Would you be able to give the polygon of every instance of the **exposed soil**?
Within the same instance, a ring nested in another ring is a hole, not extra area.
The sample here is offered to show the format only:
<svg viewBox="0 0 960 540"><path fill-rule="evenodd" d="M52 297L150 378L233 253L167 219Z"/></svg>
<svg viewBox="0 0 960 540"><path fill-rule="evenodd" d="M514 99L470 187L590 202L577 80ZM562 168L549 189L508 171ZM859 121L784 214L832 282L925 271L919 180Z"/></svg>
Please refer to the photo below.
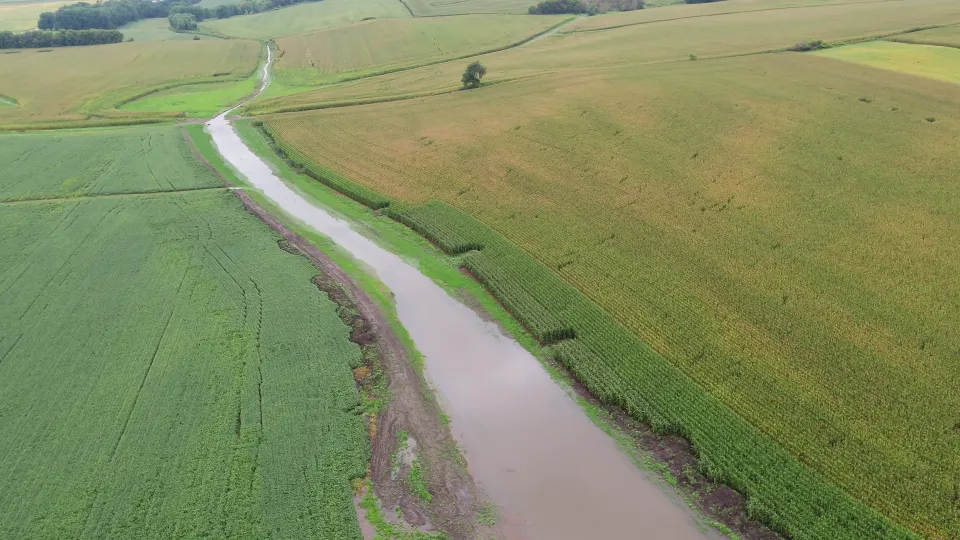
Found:
<svg viewBox="0 0 960 540"><path fill-rule="evenodd" d="M274 218L242 190L232 190L246 209L282 236L277 246L281 249L307 257L319 271L313 282L338 305L341 318L352 328L351 339L364 350L364 366L353 371L362 392L375 392L376 377L384 377L389 396L378 413L369 415L372 453L369 473L385 517L390 519L398 508L404 522L426 531L435 528L456 539L501 537L497 527L478 524L478 516L487 500L470 475L463 457L426 382L414 367L402 343L377 305L350 276L321 251ZM432 498L429 503L415 495L408 479L410 461L393 459L401 431L416 441L416 458L422 468L424 483ZM228 186L233 186L197 151L184 131L184 136L196 157Z"/></svg>

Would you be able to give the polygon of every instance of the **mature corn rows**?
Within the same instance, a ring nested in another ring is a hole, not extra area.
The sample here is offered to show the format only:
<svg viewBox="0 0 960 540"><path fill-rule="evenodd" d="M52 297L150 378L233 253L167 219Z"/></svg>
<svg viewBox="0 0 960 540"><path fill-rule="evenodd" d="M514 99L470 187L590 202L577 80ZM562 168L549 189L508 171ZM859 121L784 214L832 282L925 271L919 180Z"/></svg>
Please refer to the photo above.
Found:
<svg viewBox="0 0 960 540"><path fill-rule="evenodd" d="M306 174L332 188L374 209L385 208L391 202L388 198L366 187L351 181L337 173L319 166L311 162L297 150L274 134L272 129L265 124L258 124L262 131L273 144L276 151L290 161L296 168L300 169Z"/></svg>
<svg viewBox="0 0 960 540"><path fill-rule="evenodd" d="M407 205L368 195L356 196L358 184L342 190L359 201L372 200L391 217L417 231L450 254L465 254L464 264L542 343L550 345L555 355L602 401L622 408L638 419L648 423L659 433L677 433L689 439L698 453L700 468L713 479L726 483L748 496L750 513L780 533L795 538L910 538L914 536L820 478L715 399L673 365L644 344L599 307L530 256L466 214L442 202L433 201L420 205ZM292 154L301 160L303 156L281 141L288 157ZM349 181L339 176L337 184Z"/></svg>
<svg viewBox="0 0 960 540"><path fill-rule="evenodd" d="M223 189L0 204L0 364L0 539L290 538L360 539L349 480L364 475L370 448L350 367L361 358L334 306L310 281L317 271L306 260L278 249L277 238ZM159 183L176 187L182 179L204 186L217 180L208 173L181 178L184 168L178 145L159 145L143 159L154 164L166 148L167 163L155 169ZM99 132L83 133L71 143L107 163L121 163L128 148ZM142 180L132 171L107 177L96 187L104 194L123 191ZM0 197L21 194L24 186L9 175L0 178ZM58 193L59 183L50 181L31 191L33 198ZM151 129L117 131L137 144ZM57 142L29 139L42 148L56 147ZM19 140L8 135L0 140L0 149ZM31 176L41 179L42 160Z"/></svg>
<svg viewBox="0 0 960 540"><path fill-rule="evenodd" d="M111 111L116 107L153 89L178 83L231 80L226 75L246 77L255 70L262 46L255 41L227 40L204 40L200 42L178 41L135 42L119 46L75 47L59 48L49 52L27 51L17 54L0 54L0 93L21 101L20 107L0 107L0 125L27 125L53 121L90 121L92 125L102 124L104 116L120 119L144 115Z"/></svg>
<svg viewBox="0 0 960 540"><path fill-rule="evenodd" d="M677 433L689 439L700 457L700 466L711 478L728 484L748 496L750 513L784 535L795 538L911 538L911 534L822 480L776 446L770 440L708 394L683 373L644 344L593 303L532 258L462 212L437 201L414 207L389 207L388 212L453 254L468 246L480 248L465 255L465 265L542 343L551 344L555 355L603 402L623 408L636 418L652 425L659 433Z"/></svg>

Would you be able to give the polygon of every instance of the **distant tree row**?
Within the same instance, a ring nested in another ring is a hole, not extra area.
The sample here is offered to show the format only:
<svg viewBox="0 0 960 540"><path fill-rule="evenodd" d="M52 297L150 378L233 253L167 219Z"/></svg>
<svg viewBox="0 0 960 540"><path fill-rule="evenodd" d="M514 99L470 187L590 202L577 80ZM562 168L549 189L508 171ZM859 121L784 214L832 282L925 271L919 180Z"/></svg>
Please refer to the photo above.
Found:
<svg viewBox="0 0 960 540"><path fill-rule="evenodd" d="M630 11L644 8L644 0L597 0L586 3L582 0L545 0L527 10L531 14L584 14L593 15L609 11Z"/></svg>
<svg viewBox="0 0 960 540"><path fill-rule="evenodd" d="M155 2L144 0L108 0L94 4L81 2L60 7L56 12L47 12L40 15L37 27L42 30L56 30L115 29L126 24L146 18L162 18L168 16L172 6L182 4L184 0L162 0ZM191 4L200 0L189 0Z"/></svg>
<svg viewBox="0 0 960 540"><path fill-rule="evenodd" d="M237 4L220 5L215 8L206 8L196 5L200 0L160 0L155 2L148 0L107 0L95 3L80 2L60 7L57 11L43 13L39 16L38 25L39 30L58 30L115 29L129 23L148 18L168 18L172 29L181 31L197 29L197 23L207 19L224 18L272 10L281 7L314 0L245 0Z"/></svg>
<svg viewBox="0 0 960 540"><path fill-rule="evenodd" d="M93 45L123 42L123 33L116 30L109 30L93 29L91 30L75 30L51 31L40 30L17 33L6 31L0 32L0 49L52 48L57 47Z"/></svg>
<svg viewBox="0 0 960 540"><path fill-rule="evenodd" d="M228 4L220 5L214 8L205 8L197 5L175 4L169 10L169 20L171 28L181 31L197 29L197 23L209 19L223 19L241 15L258 13L271 10L290 5L319 0L247 0L234 4Z"/></svg>
<svg viewBox="0 0 960 540"><path fill-rule="evenodd" d="M586 13L587 7L585 3L581 0L545 0L534 6L531 6L528 10L529 14L539 14L543 15L552 14L575 14Z"/></svg>

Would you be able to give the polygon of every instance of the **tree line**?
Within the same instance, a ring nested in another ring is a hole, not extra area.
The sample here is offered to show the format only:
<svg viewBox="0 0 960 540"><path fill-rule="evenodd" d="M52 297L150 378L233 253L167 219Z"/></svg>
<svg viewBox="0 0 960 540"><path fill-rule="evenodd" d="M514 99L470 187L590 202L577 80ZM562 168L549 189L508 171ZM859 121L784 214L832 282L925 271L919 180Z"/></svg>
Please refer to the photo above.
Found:
<svg viewBox="0 0 960 540"><path fill-rule="evenodd" d="M200 0L162 0L155 2L147 0L108 0L94 4L80 2L60 7L57 11L42 13L38 21L38 28L42 30L58 30L115 29L132 22L147 18L168 18L171 26L174 30L197 30L197 23L206 19L223 18L266 11L289 5L318 0L245 0L237 4L222 5L215 8L206 8L196 5Z"/></svg>
<svg viewBox="0 0 960 540"><path fill-rule="evenodd" d="M0 31L0 49L52 48L57 47L95 45L122 42L124 37L122 33L116 30L91 29L93 30L70 30L56 31L39 30L16 33L8 31Z"/></svg>
<svg viewBox="0 0 960 540"><path fill-rule="evenodd" d="M160 18L167 17L172 6L181 4L184 0L162 0L157 2L134 0L107 0L101 3L93 4L81 2L60 7L56 12L46 12L41 14L38 21L38 28L42 30L60 30L115 29L126 24L146 18ZM200 0L189 0L194 3Z"/></svg>
<svg viewBox="0 0 960 540"><path fill-rule="evenodd" d="M644 8L644 0L591 0L588 4L582 0L545 0L529 8L527 13L540 15L557 14L583 14L594 15L611 11L631 11Z"/></svg>

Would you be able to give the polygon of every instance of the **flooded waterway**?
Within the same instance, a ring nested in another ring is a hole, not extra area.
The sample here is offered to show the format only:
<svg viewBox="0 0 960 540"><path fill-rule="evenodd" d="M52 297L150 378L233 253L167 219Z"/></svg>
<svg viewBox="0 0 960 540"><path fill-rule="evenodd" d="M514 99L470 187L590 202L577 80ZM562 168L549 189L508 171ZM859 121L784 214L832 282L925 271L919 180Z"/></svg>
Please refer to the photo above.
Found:
<svg viewBox="0 0 960 540"><path fill-rule="evenodd" d="M451 429L467 459L472 476L499 508L500 523L507 538L521 540L651 539L703 538L714 533L704 531L688 507L651 479L618 448L614 440L592 423L564 389L553 381L535 357L516 342L405 261L352 229L349 223L336 218L299 195L272 172L269 166L244 144L226 118L230 110L205 124L224 160L286 213L326 236L372 270L393 295L398 317L425 359L425 373L451 422ZM267 59L262 90L267 86L271 56Z"/></svg>

